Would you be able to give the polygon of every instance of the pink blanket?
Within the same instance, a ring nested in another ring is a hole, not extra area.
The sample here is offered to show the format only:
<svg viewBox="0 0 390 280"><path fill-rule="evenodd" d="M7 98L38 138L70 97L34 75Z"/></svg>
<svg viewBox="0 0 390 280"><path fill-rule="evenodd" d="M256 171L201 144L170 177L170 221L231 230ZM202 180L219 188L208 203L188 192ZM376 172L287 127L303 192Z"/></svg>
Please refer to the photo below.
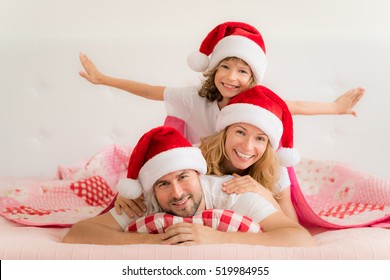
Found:
<svg viewBox="0 0 390 280"><path fill-rule="evenodd" d="M112 145L102 150L88 160L81 161L76 165L69 167L59 167L57 179L51 180L29 180L19 186L0 191L0 214L8 219L24 225L43 226L56 226L67 227L80 220L98 215L111 207L117 193L115 187L118 180L126 175L128 159L132 151L130 147ZM369 226L390 227L390 182L356 171L343 164L303 159L295 169L289 168L290 177L292 182L292 199L301 223L328 228L339 228Z"/></svg>
<svg viewBox="0 0 390 280"><path fill-rule="evenodd" d="M115 187L118 180L126 175L128 159L132 149L128 147L112 145L99 152L90 159L81 161L73 166L69 167L59 166L57 178L52 180L33 179L21 181L21 185L10 189L1 190L0 195L0 214L8 219L21 224L35 226L49 226L68 227L81 220L98 215L110 208L116 196L116 191Z"/></svg>
<svg viewBox="0 0 390 280"><path fill-rule="evenodd" d="M289 173L292 184L291 189L291 194L293 203L301 223L327 228L338 229L352 227L375 226L390 228L390 182L382 179L371 176L363 172L357 171L350 167L344 164L334 162L318 161L304 159L294 168L289 168Z"/></svg>

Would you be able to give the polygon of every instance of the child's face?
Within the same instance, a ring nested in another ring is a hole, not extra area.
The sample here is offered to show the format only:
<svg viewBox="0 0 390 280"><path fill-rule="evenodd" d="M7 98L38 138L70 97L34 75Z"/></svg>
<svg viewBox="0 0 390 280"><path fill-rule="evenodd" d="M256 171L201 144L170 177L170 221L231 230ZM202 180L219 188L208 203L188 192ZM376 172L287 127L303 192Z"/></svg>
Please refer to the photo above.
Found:
<svg viewBox="0 0 390 280"><path fill-rule="evenodd" d="M249 88L250 83L252 75L251 68L244 62L237 59L232 59L228 60L224 60L218 65L214 80L215 85L223 97L225 101L229 101L233 97L245 90Z"/></svg>
<svg viewBox="0 0 390 280"><path fill-rule="evenodd" d="M260 129L250 124L244 123L238 123L230 126L227 130L225 145L225 150L227 158L230 160L230 164L234 166L235 169L241 170L245 170L258 161L263 155L267 147L268 141L269 141L267 135Z"/></svg>

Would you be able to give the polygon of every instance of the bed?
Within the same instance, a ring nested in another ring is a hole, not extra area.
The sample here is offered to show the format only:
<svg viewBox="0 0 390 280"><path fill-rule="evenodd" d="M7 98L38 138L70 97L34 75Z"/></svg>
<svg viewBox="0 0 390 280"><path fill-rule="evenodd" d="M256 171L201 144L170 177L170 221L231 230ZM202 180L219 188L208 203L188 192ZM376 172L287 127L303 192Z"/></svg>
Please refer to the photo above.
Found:
<svg viewBox="0 0 390 280"><path fill-rule="evenodd" d="M206 245L198 245L189 247L154 245L138 245L112 246L77 244L64 244L59 242L68 229L28 227L17 225L5 219L1 219L0 258L4 260L100 260L108 259L117 260L149 260L153 259L174 260L262 260L370 260L380 260L389 259L390 239L389 230L381 228L366 228L339 230L316 233L315 238L318 243L318 247L306 248L289 248L228 244Z"/></svg>
<svg viewBox="0 0 390 280"><path fill-rule="evenodd" d="M78 53L82 51L88 54L105 73L152 83L180 86L196 83L200 77L188 68L185 61L188 54L196 48L209 30L218 23L236 17L235 8L227 8L226 15L216 18L212 16L211 11L198 10L212 18L196 25L189 20L184 22L182 28L193 31L191 35L156 12L150 11L159 25L153 24L141 14L147 7L145 3L130 4L117 0L121 8L111 5L118 14L115 21L101 20L104 5L96 4L90 15L90 20L86 24L81 10L88 8L87 4L73 1L57 6L53 4L40 2L29 10L22 9L18 0L7 4L1 12L0 74L5 78L0 84L0 126L2 130L0 150L0 193L34 184L59 180L58 171L70 166L77 168L98 151L110 145L127 145L132 147L145 131L164 122L164 104L141 99L118 90L88 84L77 75L80 68ZM262 15L236 19L250 22L262 31L267 47L268 67L264 83L284 98L293 100L330 101L350 88L360 86L366 88L366 95L356 108L358 116L295 116L295 144L304 158L315 162L334 161L361 171L385 186L390 179L387 161L389 157L390 119L385 117L390 103L388 76L390 38L387 27L390 23L385 12L389 4L354 6L352 1L343 1L336 10L330 4L318 9L313 6L287 13L283 17L273 16L276 4L253 1L253 5L261 5ZM228 260L293 260L320 260L329 259L390 260L390 231L385 224L377 223L373 226L340 229L308 226L319 246L308 248L293 248L219 244L184 247L151 245L104 246L100 245L62 244L60 241L69 228L61 226L38 226L21 224L0 216L0 260L37 260L43 259L70 260L135 259ZM132 19L123 13L127 8L137 12ZM29 21L31 14L39 15L40 21ZM151 65L159 65L157 74L151 73ZM297 23L291 15L299 16L303 21ZM181 14L192 16L184 6ZM298 180L304 180L303 174L298 174ZM305 10L316 16L315 21Z"/></svg>
<svg viewBox="0 0 390 280"><path fill-rule="evenodd" d="M28 260L91 260L112 259L116 260L137 259L172 259L189 260L194 259L198 260L207 259L215 260L228 259L241 259L284 260L295 259L304 260L308 259L315 260L323 260L327 259L336 260L340 259L359 260L373 260L389 259L390 239L390 233L389 229L371 227L336 230L311 229L319 246L308 248L292 248L257 246L232 244L200 245L187 247L155 245L138 245L114 246L75 244L64 244L59 242L66 233L69 228L37 227L27 226L15 223L2 217L0 221L1 234L0 241L0 260L17 260L21 259ZM8 180L5 185L9 186Z"/></svg>

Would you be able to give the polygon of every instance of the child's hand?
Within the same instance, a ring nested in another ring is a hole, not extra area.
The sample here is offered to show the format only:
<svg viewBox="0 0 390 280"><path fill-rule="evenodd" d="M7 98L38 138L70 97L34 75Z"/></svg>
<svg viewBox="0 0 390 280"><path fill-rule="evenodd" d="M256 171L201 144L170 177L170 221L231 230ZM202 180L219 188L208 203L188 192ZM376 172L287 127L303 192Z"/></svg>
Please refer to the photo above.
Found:
<svg viewBox="0 0 390 280"><path fill-rule="evenodd" d="M349 91L338 97L335 101L336 106L336 110L338 114L351 114L355 116L357 115L353 108L360 100L363 96L365 91L365 89L359 87L359 88L349 90Z"/></svg>
<svg viewBox="0 0 390 280"><path fill-rule="evenodd" d="M100 84L102 79L104 76L97 68L93 62L84 54L80 53L79 57L82 65L84 68L86 72L80 71L79 72L80 76L84 78L90 82L94 84Z"/></svg>
<svg viewBox="0 0 390 280"><path fill-rule="evenodd" d="M146 206L143 202L144 198L143 195L142 195L136 199L135 200L127 199L119 195L118 196L115 202L115 208L116 212L120 215L122 214L122 209L130 218L134 217L134 214L141 216L146 212Z"/></svg>

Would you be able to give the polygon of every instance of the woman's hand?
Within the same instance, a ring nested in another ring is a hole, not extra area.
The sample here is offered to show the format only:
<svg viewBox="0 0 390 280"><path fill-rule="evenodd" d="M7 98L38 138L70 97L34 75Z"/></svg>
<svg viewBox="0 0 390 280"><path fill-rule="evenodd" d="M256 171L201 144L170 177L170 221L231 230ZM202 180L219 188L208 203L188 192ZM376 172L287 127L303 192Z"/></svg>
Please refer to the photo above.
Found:
<svg viewBox="0 0 390 280"><path fill-rule="evenodd" d="M119 195L118 196L114 206L116 211L120 216L122 213L122 209L129 217L133 218L135 213L138 216L143 216L146 211L146 206L143 201L144 200L144 196L142 195L136 199L135 200L129 199L127 199Z"/></svg>
<svg viewBox="0 0 390 280"><path fill-rule="evenodd" d="M252 192L256 193L260 195L269 201L278 209L281 209L278 203L273 196L272 192L263 186L249 175L241 176L235 174L231 174L235 177L228 181L223 183L222 188L223 191L228 194L239 194L248 192Z"/></svg>
<svg viewBox="0 0 390 280"><path fill-rule="evenodd" d="M242 176L236 175L238 174L231 174L235 177L234 178L228 181L223 183L222 189L225 193L230 194L239 194L249 192L254 192L259 194L265 197L266 198L273 195L272 194L272 193L258 182L248 175Z"/></svg>

